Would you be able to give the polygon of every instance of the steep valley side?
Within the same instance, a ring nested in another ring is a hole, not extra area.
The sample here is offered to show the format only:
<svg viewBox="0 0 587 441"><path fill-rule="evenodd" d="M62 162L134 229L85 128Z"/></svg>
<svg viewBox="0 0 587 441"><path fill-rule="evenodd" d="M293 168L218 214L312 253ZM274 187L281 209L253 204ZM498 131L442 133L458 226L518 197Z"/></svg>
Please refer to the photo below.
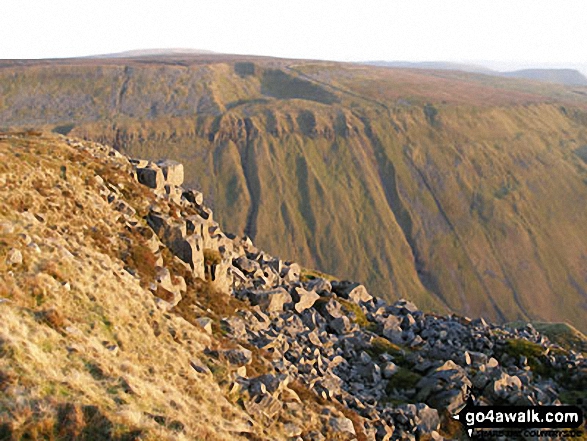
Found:
<svg viewBox="0 0 587 441"><path fill-rule="evenodd" d="M581 154L587 145L586 104L575 90L479 75L382 69L330 63L299 62L291 68L284 60L182 63L120 61L96 65L5 67L0 71L0 127L34 125L109 144L132 156L154 159L165 157L178 160L186 166L186 184L204 191L224 230L252 236L261 248L305 265L365 283L372 293L391 300L407 296L425 309L450 311L502 321L523 320L568 321L584 331L587 295L587 165Z"/></svg>
<svg viewBox="0 0 587 441"><path fill-rule="evenodd" d="M367 284L373 292L388 299L408 297L431 309L456 311L503 321L537 319L555 321L563 317L584 328L586 269L586 167L574 151L587 142L587 129L565 116L556 106L544 105L479 110L468 113L460 107L442 109L442 126L432 127L422 111L397 111L384 116L369 110L343 111L348 130L337 130L336 121L341 116L330 109L313 109L316 121L311 133L294 125L272 134L264 106L220 116L216 133L198 132L196 126L185 136L179 130L165 139L148 137L148 123L143 130L122 123L110 131L107 126L77 127L75 134L110 143L132 155L154 158L167 154L186 164L189 182L211 196L221 224L229 231L249 234L265 248L330 273L346 274ZM296 111L282 114L275 109L272 116L280 122L295 121ZM308 111L305 102L296 114Z"/></svg>

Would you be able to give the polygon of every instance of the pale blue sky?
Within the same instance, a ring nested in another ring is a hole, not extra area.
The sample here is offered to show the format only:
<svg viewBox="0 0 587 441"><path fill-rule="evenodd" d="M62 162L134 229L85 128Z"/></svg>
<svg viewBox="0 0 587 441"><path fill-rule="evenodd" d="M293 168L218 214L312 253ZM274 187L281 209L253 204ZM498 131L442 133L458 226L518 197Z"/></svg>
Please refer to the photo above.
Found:
<svg viewBox="0 0 587 441"><path fill-rule="evenodd" d="M0 58L39 58L80 56L146 48L191 48L212 50L217 52L350 61L372 60L447 61L488 60L534 64L539 63L587 65L587 24L587 3L583 0L421 0L394 1L390 0L333 1L329 0L217 0L209 1L187 0L37 0L0 0Z"/></svg>

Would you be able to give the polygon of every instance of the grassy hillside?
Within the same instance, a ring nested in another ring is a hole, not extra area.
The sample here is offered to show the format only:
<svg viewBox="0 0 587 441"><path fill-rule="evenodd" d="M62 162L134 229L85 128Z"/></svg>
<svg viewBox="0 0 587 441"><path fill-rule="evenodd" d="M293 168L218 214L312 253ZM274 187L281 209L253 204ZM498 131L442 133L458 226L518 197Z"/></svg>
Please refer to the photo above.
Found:
<svg viewBox="0 0 587 441"><path fill-rule="evenodd" d="M170 157L185 163L188 183L205 191L224 230L248 234L264 249L321 270L365 282L372 293L391 299L408 296L427 309L447 310L499 320L568 321L584 331L587 305L587 165L583 157L587 142L587 89L454 72L393 69L341 64L206 55L186 58L72 61L5 64L0 69L0 126L39 126L108 143L134 156L155 158Z"/></svg>

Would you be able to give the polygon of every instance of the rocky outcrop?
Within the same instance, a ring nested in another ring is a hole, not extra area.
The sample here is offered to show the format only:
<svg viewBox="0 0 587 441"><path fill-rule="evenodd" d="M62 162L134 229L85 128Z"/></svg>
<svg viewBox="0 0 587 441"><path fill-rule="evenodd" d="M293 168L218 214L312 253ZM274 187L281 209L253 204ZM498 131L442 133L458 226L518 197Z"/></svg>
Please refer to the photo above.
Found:
<svg viewBox="0 0 587 441"><path fill-rule="evenodd" d="M580 390L587 380L587 362L581 353L558 347L530 326L520 329L511 329L456 315L442 316L423 312L411 301L403 299L391 304L372 296L363 285L353 282L307 277L299 264L280 260L256 248L248 237L239 238L223 232L204 202L201 193L180 188L183 171L176 163L133 161L137 180L155 191L157 199L146 208L145 221L154 234L148 237L150 249L160 258L164 247L196 278L205 280L216 289L215 294L240 300L242 307L232 316L222 317L217 326L234 345L227 349L208 348L208 356L228 365L233 372L231 391L240 397L244 409L257 420L269 420L304 404L291 385L302 385L323 409L323 427L347 439L387 440L392 439L421 439L424 434L432 439L443 439L441 423L463 407L468 397L482 404L559 404L564 391ZM163 265L157 265L152 288L162 307L173 313L186 291L185 282ZM207 311L194 309L192 321L209 335L214 335L213 320L206 315ZM302 440L321 439L316 433L303 433L294 423L283 430ZM268 372L260 375L251 368L258 356L256 350L264 355ZM137 214L121 205L120 210L131 228L138 228ZM201 375L212 375L208 367L191 360L192 369ZM13 266L20 262L14 251L7 260ZM116 201L113 189L105 189L105 197ZM340 411L341 407L356 416L353 420Z"/></svg>

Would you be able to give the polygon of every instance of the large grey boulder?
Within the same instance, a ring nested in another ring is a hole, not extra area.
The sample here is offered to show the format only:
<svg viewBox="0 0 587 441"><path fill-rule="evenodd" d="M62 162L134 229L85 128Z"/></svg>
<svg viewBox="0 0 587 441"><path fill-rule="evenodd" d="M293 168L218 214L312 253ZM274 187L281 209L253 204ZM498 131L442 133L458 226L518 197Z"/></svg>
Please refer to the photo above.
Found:
<svg viewBox="0 0 587 441"><path fill-rule="evenodd" d="M324 294L332 292L332 287L331 282L323 278L316 278L311 280L306 283L306 289L314 291Z"/></svg>
<svg viewBox="0 0 587 441"><path fill-rule="evenodd" d="M388 317L380 319L380 323L381 323L383 327L382 332L383 336L384 336L396 344L402 343L403 331L401 327L401 321L398 317L393 315L386 316Z"/></svg>
<svg viewBox="0 0 587 441"><path fill-rule="evenodd" d="M438 409L446 409L450 412L453 413L464 405L466 393L471 386L471 382L468 378L466 371L451 360L449 360L437 368L430 374L420 380L416 387L418 391L416 398L427 403L431 407Z"/></svg>
<svg viewBox="0 0 587 441"><path fill-rule="evenodd" d="M164 231L171 223L171 219L168 215L152 210L151 210L147 216L146 220L148 224L159 237L162 237Z"/></svg>
<svg viewBox="0 0 587 441"><path fill-rule="evenodd" d="M330 321L335 319L346 315L342 310L341 304L332 298L316 303L315 307L323 317Z"/></svg>
<svg viewBox="0 0 587 441"><path fill-rule="evenodd" d="M274 312L283 311L285 304L292 302L292 297L283 287L279 287L271 290L264 290L252 291L248 293L248 297L253 305L259 305L262 310L266 312Z"/></svg>
<svg viewBox="0 0 587 441"><path fill-rule="evenodd" d="M329 326L336 334L341 335L348 333L352 329L352 325L348 317L343 316L333 319L329 324Z"/></svg>
<svg viewBox="0 0 587 441"><path fill-rule="evenodd" d="M210 226L213 222L211 220L207 220L198 215L193 215L185 218L186 228L187 233L192 234L198 234L202 237L203 243L203 248L212 248L212 239L210 235Z"/></svg>
<svg viewBox="0 0 587 441"><path fill-rule="evenodd" d="M366 302L372 299L372 297L363 285L357 283L345 281L341 281L337 282L332 282L332 292L345 299L351 300L355 303Z"/></svg>
<svg viewBox="0 0 587 441"><path fill-rule="evenodd" d="M510 375L504 371L497 373L495 380L488 386L487 391L488 395L497 400L502 398L502 400L507 399L510 395L514 394L522 389L522 383L519 377Z"/></svg>
<svg viewBox="0 0 587 441"><path fill-rule="evenodd" d="M232 293L233 285L233 274L232 257L229 252L221 252L215 249L204 249L205 268L206 278L217 291L227 294Z"/></svg>

